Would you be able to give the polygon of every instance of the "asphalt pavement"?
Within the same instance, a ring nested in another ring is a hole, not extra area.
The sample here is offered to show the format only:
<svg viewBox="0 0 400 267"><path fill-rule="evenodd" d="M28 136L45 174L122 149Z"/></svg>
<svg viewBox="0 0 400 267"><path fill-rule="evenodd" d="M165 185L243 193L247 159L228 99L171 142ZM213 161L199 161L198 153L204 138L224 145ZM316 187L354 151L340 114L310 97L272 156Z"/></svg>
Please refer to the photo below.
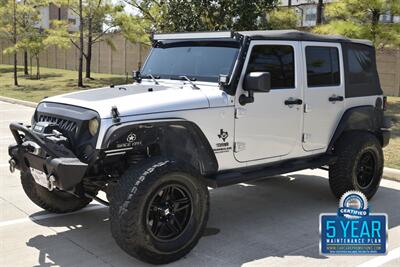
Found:
<svg viewBox="0 0 400 267"><path fill-rule="evenodd" d="M326 170L307 170L287 175L211 190L211 205L210 216L206 232L192 252L182 259L169 265L174 266L360 266L400 266L400 183L383 179L380 189L369 204L373 212L387 213L389 220L389 253L385 256L323 256L319 254L319 213L335 213L339 203L332 195L329 188ZM8 128L10 121L29 122L34 109L15 104L0 102L0 266L145 266L147 265L129 256L117 246L110 233L108 208L94 201L86 208L73 214L50 214L35 206L24 194L17 173L11 174L8 170L8 161L7 146L14 141Z"/></svg>

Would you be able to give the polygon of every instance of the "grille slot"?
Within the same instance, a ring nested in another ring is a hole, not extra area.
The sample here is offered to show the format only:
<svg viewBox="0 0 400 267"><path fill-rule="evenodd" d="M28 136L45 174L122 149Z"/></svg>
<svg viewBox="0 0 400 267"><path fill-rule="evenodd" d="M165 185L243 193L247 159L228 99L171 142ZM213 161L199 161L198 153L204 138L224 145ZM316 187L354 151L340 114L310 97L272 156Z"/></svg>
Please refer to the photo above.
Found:
<svg viewBox="0 0 400 267"><path fill-rule="evenodd" d="M48 122L56 124L60 127L61 130L67 131L73 133L75 133L77 126L76 122L75 122L65 119L54 117L52 116L40 115L38 119L38 122Z"/></svg>

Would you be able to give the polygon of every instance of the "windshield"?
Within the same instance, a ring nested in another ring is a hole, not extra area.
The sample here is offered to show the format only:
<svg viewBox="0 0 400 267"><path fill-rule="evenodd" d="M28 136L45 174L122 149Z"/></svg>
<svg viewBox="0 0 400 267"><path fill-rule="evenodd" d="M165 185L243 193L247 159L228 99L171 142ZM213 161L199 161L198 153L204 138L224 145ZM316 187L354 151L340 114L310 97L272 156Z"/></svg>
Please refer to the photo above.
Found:
<svg viewBox="0 0 400 267"><path fill-rule="evenodd" d="M182 76L186 76L191 79L195 80L213 82L217 82L220 74L226 75L230 75L236 60L239 49L235 47L213 46L181 46L177 47L169 47L165 48L157 47L153 48L149 57L141 73L143 77L150 75L150 74L157 78L170 79L178 79Z"/></svg>

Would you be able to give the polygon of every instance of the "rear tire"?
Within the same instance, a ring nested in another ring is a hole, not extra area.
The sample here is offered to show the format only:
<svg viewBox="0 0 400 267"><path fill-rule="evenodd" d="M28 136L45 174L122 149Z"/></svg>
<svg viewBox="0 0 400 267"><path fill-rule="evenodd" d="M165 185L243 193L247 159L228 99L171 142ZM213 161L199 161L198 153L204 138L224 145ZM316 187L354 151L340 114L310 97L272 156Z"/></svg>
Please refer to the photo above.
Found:
<svg viewBox="0 0 400 267"><path fill-rule="evenodd" d="M53 213L66 213L76 211L81 209L88 205L92 200L88 198L80 198L66 192L56 190L50 191L35 182L32 176L29 172L21 172L21 183L24 190L26 194L32 202L43 209Z"/></svg>
<svg viewBox="0 0 400 267"><path fill-rule="evenodd" d="M207 223L209 206L209 194L207 188L201 180L200 174L189 165L161 159L151 159L140 167L134 165L125 172L112 192L110 207L111 232L118 245L129 254L143 261L154 264L165 264L179 259L188 253L196 245L203 233Z"/></svg>
<svg viewBox="0 0 400 267"><path fill-rule="evenodd" d="M329 169L329 182L332 193L339 199L345 192L352 190L361 191L369 199L371 199L377 191L383 174L384 159L381 145L377 138L372 134L367 132L354 131L345 133L343 135L338 141L334 148L335 153L338 157L337 162L331 165Z"/></svg>

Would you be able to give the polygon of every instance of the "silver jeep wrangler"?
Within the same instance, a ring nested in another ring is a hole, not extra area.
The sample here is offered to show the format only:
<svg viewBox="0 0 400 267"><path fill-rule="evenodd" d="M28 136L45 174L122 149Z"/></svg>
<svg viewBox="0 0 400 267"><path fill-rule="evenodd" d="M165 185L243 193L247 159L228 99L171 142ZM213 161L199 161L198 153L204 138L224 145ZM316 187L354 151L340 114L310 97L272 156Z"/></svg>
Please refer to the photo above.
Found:
<svg viewBox="0 0 400 267"><path fill-rule="evenodd" d="M387 99L382 94L376 67L374 46L368 41L348 39L336 36L322 36L296 31L256 31L252 32L226 32L159 34L153 35L153 47L142 69L133 73L136 83L78 92L47 98L40 102L32 118L32 126L15 123L9 125L17 144L9 146L10 170L20 169L22 186L28 196L35 204L51 212L63 213L81 209L95 199L110 206L111 232L117 243L128 253L144 261L158 264L171 262L185 256L196 244L206 228L209 208L209 195L207 187L218 187L309 168L324 168L329 170L329 182L333 195L338 198L348 190L360 190L370 199L376 192L381 179L384 162L382 148L388 144L390 135L388 120L383 117ZM107 193L108 202L97 198L99 190Z"/></svg>

